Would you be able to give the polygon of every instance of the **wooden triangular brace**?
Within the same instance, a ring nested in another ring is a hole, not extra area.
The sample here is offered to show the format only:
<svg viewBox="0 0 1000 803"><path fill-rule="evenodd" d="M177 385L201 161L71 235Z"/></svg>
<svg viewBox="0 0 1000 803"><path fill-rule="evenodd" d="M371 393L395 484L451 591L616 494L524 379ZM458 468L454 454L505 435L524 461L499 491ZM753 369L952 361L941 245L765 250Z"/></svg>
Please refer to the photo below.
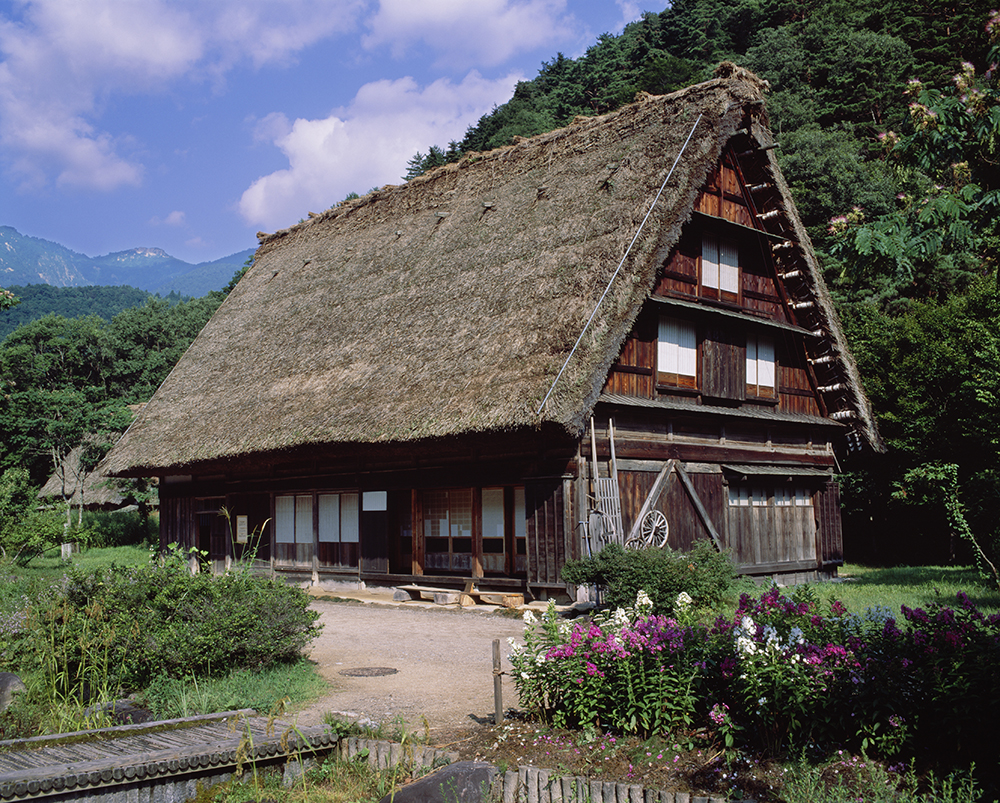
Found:
<svg viewBox="0 0 1000 803"><path fill-rule="evenodd" d="M648 546L641 537L642 526L648 514L653 511L667 483L667 480L676 465L676 459L671 459L665 462L643 504L626 539L626 544L634 544L638 546Z"/></svg>
<svg viewBox="0 0 1000 803"><path fill-rule="evenodd" d="M724 551L725 547L708 514L688 475L684 470L680 463L676 463L676 470L681 481L691 500L697 514L703 525L710 536L716 547L720 552Z"/></svg>

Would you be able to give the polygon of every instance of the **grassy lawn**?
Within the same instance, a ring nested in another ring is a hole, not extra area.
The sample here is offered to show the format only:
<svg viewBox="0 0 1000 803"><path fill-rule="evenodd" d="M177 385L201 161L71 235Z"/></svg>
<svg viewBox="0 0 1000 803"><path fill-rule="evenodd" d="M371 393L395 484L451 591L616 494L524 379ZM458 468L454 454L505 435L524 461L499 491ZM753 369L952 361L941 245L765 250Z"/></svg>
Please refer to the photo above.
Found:
<svg viewBox="0 0 1000 803"><path fill-rule="evenodd" d="M1000 593L995 586L988 585L975 570L967 567L937 566L909 567L868 567L855 564L847 564L841 568L838 581L816 584L815 589L822 600L841 600L851 612L862 613L867 609L877 607L888 608L898 617L901 604L911 608L924 607L936 601L953 607L957 592L964 591L983 613L1000 612Z"/></svg>

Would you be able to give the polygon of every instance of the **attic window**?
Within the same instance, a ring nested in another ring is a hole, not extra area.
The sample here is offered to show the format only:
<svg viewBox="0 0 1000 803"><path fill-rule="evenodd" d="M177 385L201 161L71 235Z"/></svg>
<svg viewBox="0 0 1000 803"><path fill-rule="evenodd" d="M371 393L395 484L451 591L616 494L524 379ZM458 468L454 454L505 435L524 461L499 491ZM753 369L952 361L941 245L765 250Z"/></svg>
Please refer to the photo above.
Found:
<svg viewBox="0 0 1000 803"><path fill-rule="evenodd" d="M702 242L701 265L701 285L706 296L734 302L738 301L740 283L739 248L735 241L709 233L704 233Z"/></svg>
<svg viewBox="0 0 1000 803"><path fill-rule="evenodd" d="M776 394L776 364L774 340L769 336L751 333L747 335L746 346L746 391L747 397L757 397L774 398Z"/></svg>
<svg viewBox="0 0 1000 803"><path fill-rule="evenodd" d="M690 388L697 388L697 332L693 323L673 318L661 317L659 323L659 329L657 347L657 381L661 384Z"/></svg>

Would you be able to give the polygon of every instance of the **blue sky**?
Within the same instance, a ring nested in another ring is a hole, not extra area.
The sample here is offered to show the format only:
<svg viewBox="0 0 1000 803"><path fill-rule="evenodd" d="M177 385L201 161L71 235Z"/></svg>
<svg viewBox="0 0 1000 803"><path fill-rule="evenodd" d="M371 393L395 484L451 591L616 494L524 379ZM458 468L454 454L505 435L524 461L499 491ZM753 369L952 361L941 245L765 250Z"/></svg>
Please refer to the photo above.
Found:
<svg viewBox="0 0 1000 803"><path fill-rule="evenodd" d="M281 229L354 193L400 181L414 152L462 138L468 126L510 97L516 81L534 77L542 63L559 52L578 57L604 32L617 33L645 9L661 11L665 3L627 0L155 0L0 0L0 223L92 256L140 246L157 247L191 263L209 261L256 245L255 232Z"/></svg>

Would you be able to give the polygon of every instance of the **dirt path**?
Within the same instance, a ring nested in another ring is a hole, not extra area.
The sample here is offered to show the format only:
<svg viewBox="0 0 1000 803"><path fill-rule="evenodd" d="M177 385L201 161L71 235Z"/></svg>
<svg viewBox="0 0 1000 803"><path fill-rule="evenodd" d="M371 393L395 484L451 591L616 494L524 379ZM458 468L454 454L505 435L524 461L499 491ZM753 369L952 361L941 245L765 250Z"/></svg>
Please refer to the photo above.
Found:
<svg viewBox="0 0 1000 803"><path fill-rule="evenodd" d="M345 603L315 600L312 607L321 614L322 632L308 652L332 687L330 693L296 714L301 725L321 724L326 713L333 712L345 718L377 724L392 723L401 717L410 731L423 731L425 717L432 733L454 732L491 718L494 705L493 691L492 640L500 638L504 672L509 672L507 637L520 638L524 630L521 620L469 610ZM397 673L380 676L348 676L343 671L387 666ZM503 678L504 708L517 705L516 691L508 675Z"/></svg>

